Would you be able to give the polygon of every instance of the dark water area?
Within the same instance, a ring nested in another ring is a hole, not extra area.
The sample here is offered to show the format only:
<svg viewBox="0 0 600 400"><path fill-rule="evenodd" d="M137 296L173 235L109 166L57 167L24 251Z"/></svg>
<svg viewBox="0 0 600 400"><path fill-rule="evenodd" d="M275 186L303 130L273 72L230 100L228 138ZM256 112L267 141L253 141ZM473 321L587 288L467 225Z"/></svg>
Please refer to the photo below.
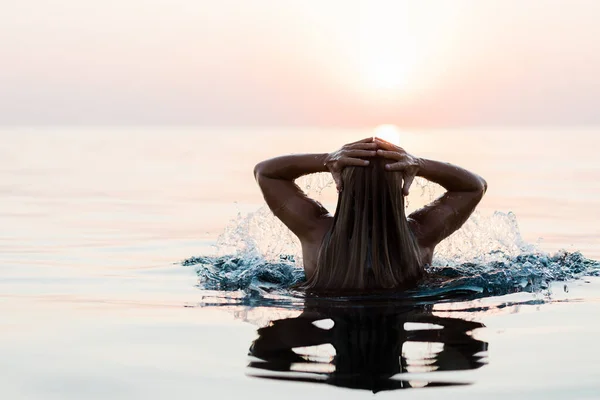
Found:
<svg viewBox="0 0 600 400"><path fill-rule="evenodd" d="M406 300L416 302L439 301L445 299L458 299L469 300L521 292L540 293L549 288L550 282L574 280L587 276L600 276L600 262L586 258L580 253L559 252L553 255L541 253L522 254L512 257L499 253L495 255L496 260L485 264L469 262L456 265L434 266L427 269L428 275L418 287L409 291L373 295L332 297L331 301L344 301L373 299ZM241 256L222 256L220 257L193 257L181 262L185 266L196 268L199 279L198 287L204 290L220 292L204 304L213 306L237 304L241 305L264 306L268 305L292 307L304 298L304 294L290 288L306 279L303 270L296 265L293 256L282 256L279 262L271 262L258 258L245 258Z"/></svg>
<svg viewBox="0 0 600 400"><path fill-rule="evenodd" d="M345 307L328 307L318 302L307 301L302 315L273 321L256 332L258 336L249 349L250 358L247 375L263 379L320 384L377 392L404 389L468 385L470 382L449 380L440 377L402 378L401 374L475 370L487 364L488 343L471 336L472 332L485 326L481 323L455 318L434 316L428 306L413 306L390 303L372 304L358 303Z"/></svg>

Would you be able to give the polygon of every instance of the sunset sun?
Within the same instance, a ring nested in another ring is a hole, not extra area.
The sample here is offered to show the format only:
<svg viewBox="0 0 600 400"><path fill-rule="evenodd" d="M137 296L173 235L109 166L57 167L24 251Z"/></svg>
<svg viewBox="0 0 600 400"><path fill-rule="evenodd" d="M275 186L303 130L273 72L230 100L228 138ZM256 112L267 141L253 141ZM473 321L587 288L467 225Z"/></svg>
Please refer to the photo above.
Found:
<svg viewBox="0 0 600 400"><path fill-rule="evenodd" d="M359 66L361 81L367 91L377 94L392 93L406 97L423 90L429 83L426 77L426 69L432 58L436 57L438 65L446 61L440 52L448 43L439 34L447 24L451 12L448 5L439 8L434 12L424 3L401 0L374 0L361 2L358 45L359 51Z"/></svg>
<svg viewBox="0 0 600 400"><path fill-rule="evenodd" d="M392 13L388 7L378 7L377 3L366 5L361 18L360 40L361 56L361 73L366 85L373 89L392 89L401 90L406 89L410 82L414 77L414 71L417 60L417 50L415 46L415 38L410 31L410 26L404 23L402 16L406 14L402 8L402 3L397 3Z"/></svg>

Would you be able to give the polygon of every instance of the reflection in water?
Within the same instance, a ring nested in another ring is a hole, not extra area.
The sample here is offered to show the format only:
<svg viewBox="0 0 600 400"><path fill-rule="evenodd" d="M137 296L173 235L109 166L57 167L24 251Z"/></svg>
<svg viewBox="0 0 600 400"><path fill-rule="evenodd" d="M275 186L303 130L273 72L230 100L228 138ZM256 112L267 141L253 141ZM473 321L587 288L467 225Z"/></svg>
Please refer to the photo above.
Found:
<svg viewBox="0 0 600 400"><path fill-rule="evenodd" d="M258 330L258 337L250 348L249 376L279 380L320 383L349 388L376 391L469 384L464 382L442 381L441 376L431 373L441 371L473 370L484 366L488 344L472 337L470 332L485 325L460 319L435 316L429 311L431 307L380 305L354 305L350 307L307 307L299 317L272 321L268 326Z"/></svg>

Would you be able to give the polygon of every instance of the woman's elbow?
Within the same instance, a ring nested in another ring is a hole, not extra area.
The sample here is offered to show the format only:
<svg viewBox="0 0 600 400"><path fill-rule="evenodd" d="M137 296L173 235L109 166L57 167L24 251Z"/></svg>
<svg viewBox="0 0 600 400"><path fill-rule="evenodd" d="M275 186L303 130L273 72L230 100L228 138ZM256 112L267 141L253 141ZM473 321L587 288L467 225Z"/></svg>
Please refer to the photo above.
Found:
<svg viewBox="0 0 600 400"><path fill-rule="evenodd" d="M483 178L479 176L477 176L477 181L478 181L474 189L474 193L476 193L477 197L480 201L484 196L487 191L488 186L487 181Z"/></svg>
<svg viewBox="0 0 600 400"><path fill-rule="evenodd" d="M258 180L260 173L261 175L262 167L262 163L264 162L259 162L259 163L255 165L253 170L253 174L256 180Z"/></svg>
<svg viewBox="0 0 600 400"><path fill-rule="evenodd" d="M253 172L254 176L257 181L262 177L264 177L268 175L268 166L267 164L269 160L264 160L255 165Z"/></svg>
<svg viewBox="0 0 600 400"><path fill-rule="evenodd" d="M480 180L480 189L483 195L484 194L486 193L488 188L488 184L486 180L484 178L480 177L479 176Z"/></svg>

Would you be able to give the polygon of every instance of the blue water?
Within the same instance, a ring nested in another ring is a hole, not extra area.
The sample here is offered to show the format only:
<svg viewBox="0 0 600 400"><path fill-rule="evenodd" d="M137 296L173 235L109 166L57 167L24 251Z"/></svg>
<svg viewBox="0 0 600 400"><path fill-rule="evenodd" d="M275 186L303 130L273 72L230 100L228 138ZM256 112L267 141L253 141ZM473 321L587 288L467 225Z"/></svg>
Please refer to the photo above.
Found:
<svg viewBox="0 0 600 400"><path fill-rule="evenodd" d="M542 292L554 281L567 281L589 276L600 276L600 262L586 258L580 253L561 252L553 255L545 254L524 254L514 257L500 256L503 259L486 264L466 263L455 266L437 266L428 268L428 276L416 289L389 297L418 299L428 297L439 300L444 297L471 299L522 292ZM280 262L269 262L264 260L246 259L236 256L206 257L193 257L183 261L182 265L195 267L199 278L199 289L215 291L235 292L234 298L238 304L267 305L273 303L272 295L277 294L281 296L276 304L281 307L285 302L281 300L291 293L289 289L294 285L303 282L305 278L303 270L294 263L293 257L282 256ZM227 295L223 294L223 305L231 305ZM213 301L210 305L219 305Z"/></svg>

